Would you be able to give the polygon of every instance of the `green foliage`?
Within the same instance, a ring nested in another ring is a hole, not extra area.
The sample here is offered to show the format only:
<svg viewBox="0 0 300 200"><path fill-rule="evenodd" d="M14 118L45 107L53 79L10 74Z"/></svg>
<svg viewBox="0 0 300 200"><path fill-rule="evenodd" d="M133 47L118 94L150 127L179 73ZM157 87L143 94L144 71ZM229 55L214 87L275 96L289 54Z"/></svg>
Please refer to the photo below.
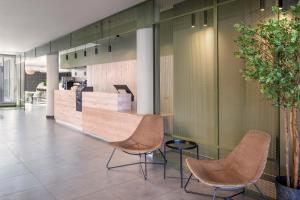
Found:
<svg viewBox="0 0 300 200"><path fill-rule="evenodd" d="M292 6L289 11L282 11L277 7L273 7L273 12L281 17L278 18L273 18L258 24L254 27L249 26L242 23L234 25L235 29L240 35L236 41L239 50L234 54L245 61L246 65L242 72L246 80L254 80L258 82L262 93L277 106L280 106L284 108L291 108L293 107L300 108L299 102L300 96L300 87L299 83L300 79L300 58L299 54L300 44L300 21L299 17L300 9L300 1L296 6Z"/></svg>

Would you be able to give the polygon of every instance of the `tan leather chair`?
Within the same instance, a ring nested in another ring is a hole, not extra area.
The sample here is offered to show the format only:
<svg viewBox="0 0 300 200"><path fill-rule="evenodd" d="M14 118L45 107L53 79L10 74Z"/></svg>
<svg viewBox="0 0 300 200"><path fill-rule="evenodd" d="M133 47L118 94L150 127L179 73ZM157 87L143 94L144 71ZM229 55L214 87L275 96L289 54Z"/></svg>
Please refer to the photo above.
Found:
<svg viewBox="0 0 300 200"><path fill-rule="evenodd" d="M198 160L191 158L186 158L186 163L192 174L190 176L185 186L185 192L203 195L212 196L214 200L216 198L222 198L229 199L244 192L245 187L253 184L264 199L264 196L255 183L256 183L263 173L267 160L270 142L271 138L269 134L256 130L252 130L247 133L236 147L226 158L218 160ZM213 195L209 195L205 194L188 191L187 186L193 175L201 182L215 188ZM217 190L240 190L241 189L242 191L228 197L222 197L216 196Z"/></svg>
<svg viewBox="0 0 300 200"><path fill-rule="evenodd" d="M109 169L117 168L139 164L141 167L145 180L147 179L147 164L158 164L165 165L166 161L164 155L160 149L159 149L163 142L164 136L164 131L163 118L158 115L145 115L131 137L123 141L119 142L113 142L109 143L114 147L114 149L110 157L106 166L108 170ZM115 166L109 166L109 164L116 150L116 148L128 154L134 155L138 155L140 157L140 161L138 162L127 164ZM156 150L158 150L162 156L165 162L161 163L147 162L146 156ZM144 156L144 161L141 160L142 156ZM144 164L144 170L142 164Z"/></svg>

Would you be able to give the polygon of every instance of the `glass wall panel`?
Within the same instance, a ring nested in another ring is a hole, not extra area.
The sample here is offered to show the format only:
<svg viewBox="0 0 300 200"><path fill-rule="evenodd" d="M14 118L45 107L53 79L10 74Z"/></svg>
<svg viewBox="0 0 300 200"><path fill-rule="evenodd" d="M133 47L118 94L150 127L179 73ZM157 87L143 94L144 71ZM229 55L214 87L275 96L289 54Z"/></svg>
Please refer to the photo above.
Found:
<svg viewBox="0 0 300 200"><path fill-rule="evenodd" d="M259 87L253 82L243 80L240 70L245 66L242 60L235 58L233 54L236 49L234 41L237 37L233 27L235 23L244 22L250 25L254 25L263 20L273 16L271 6L275 4L273 0L266 1L266 8L264 12L260 11L259 1L238 0L233 2L219 6L218 11L218 32L219 66L219 130L220 152L220 156L223 157L229 153L236 145L247 131L251 129L256 129L266 131L272 135L272 142L269 156L269 160L266 172L275 176L278 172L278 156L276 150L278 148L276 144L279 134L279 112L260 94Z"/></svg>
<svg viewBox="0 0 300 200"><path fill-rule="evenodd" d="M217 157L217 143L216 108L215 104L216 96L216 80L214 66L214 35L212 10L208 10L206 14L199 12L174 19L174 20L160 24L161 58L160 64L161 76L161 113L166 116L168 122L167 131L175 137L189 139L195 141L200 144L201 154L210 157Z"/></svg>
<svg viewBox="0 0 300 200"><path fill-rule="evenodd" d="M13 56L0 56L0 105L2 105L15 104L16 100L17 88L17 75L15 61L15 57Z"/></svg>

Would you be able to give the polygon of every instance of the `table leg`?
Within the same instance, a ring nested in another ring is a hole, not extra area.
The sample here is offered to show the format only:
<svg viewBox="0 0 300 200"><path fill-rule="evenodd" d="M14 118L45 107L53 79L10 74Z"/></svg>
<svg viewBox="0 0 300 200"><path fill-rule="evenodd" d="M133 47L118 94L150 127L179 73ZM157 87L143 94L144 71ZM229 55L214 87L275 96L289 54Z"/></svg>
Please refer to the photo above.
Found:
<svg viewBox="0 0 300 200"><path fill-rule="evenodd" d="M166 177L166 166L167 164L165 160L164 161L164 180ZM166 161L167 159L166 150L166 146L164 143L164 153L163 153L165 157Z"/></svg>
<svg viewBox="0 0 300 200"><path fill-rule="evenodd" d="M182 163L183 165L182 160L182 155L183 153L181 148L180 150L180 172L181 186L182 189L183 185L183 168Z"/></svg>

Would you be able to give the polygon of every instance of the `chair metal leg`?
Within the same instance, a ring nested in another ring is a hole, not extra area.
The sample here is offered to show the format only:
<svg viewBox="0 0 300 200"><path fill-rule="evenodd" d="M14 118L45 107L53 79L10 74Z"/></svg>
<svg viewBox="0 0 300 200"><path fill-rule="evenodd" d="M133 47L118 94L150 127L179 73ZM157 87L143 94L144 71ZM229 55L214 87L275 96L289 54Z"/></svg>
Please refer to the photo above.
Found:
<svg viewBox="0 0 300 200"><path fill-rule="evenodd" d="M145 164L144 162L145 168L145 177L144 177L146 181L147 177L147 161L146 154L144 154L144 156Z"/></svg>
<svg viewBox="0 0 300 200"><path fill-rule="evenodd" d="M193 174L191 173L184 187L184 191L187 193L198 195L210 197L213 197L213 200L218 199L230 199L235 196L236 196L245 192L244 188L243 187L243 191L239 192L227 197L222 196L218 196L217 193L218 190L222 190L222 188L215 188L214 192L211 196L211 194L201 193L190 191L187 189L187 187L189 183L191 179L192 181L192 178Z"/></svg>
<svg viewBox="0 0 300 200"><path fill-rule="evenodd" d="M154 164L165 165L166 161L166 160L162 153L160 149L159 150L163 157L165 161L163 163L155 162L147 162L147 157L146 157L148 153L138 154L132 154L124 151L124 153L126 153L132 155L139 156L140 158L139 162L132 163L128 164L119 165L115 166L109 166L110 163L115 153L116 149L115 147L114 150L112 152L106 165L106 167L109 171L111 169L123 167L135 165L139 165L145 180L147 180L147 176L148 172L147 168L147 164ZM142 159L142 155L144 155L144 162ZM144 164L144 169L142 165L142 164Z"/></svg>
<svg viewBox="0 0 300 200"><path fill-rule="evenodd" d="M109 169L110 169L109 164L116 150L116 148L114 148L112 154L111 154L109 159L106 165L106 168Z"/></svg>
<svg viewBox="0 0 300 200"><path fill-rule="evenodd" d="M264 195L257 185L255 184L253 184L257 190L260 194L262 198L262 199L266 200L265 196Z"/></svg>
<svg viewBox="0 0 300 200"><path fill-rule="evenodd" d="M216 198L217 188L215 188L214 191L213 196L213 200L217 199Z"/></svg>
<svg viewBox="0 0 300 200"><path fill-rule="evenodd" d="M110 157L106 165L106 167L108 170L116 168L124 167L134 165L140 164L140 162L137 162L128 164L113 166L109 166L110 163L115 153L116 149L115 147L111 155L110 156Z"/></svg>

